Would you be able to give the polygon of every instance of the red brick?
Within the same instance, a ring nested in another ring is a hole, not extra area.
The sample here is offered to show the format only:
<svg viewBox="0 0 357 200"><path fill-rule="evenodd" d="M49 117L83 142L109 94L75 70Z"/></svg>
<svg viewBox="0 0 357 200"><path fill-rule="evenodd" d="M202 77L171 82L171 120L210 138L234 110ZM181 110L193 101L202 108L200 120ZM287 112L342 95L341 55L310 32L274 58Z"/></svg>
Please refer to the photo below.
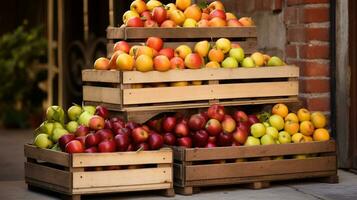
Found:
<svg viewBox="0 0 357 200"><path fill-rule="evenodd" d="M296 24L297 22L297 13L298 9L293 7L289 7L284 9L284 20L285 24Z"/></svg>
<svg viewBox="0 0 357 200"><path fill-rule="evenodd" d="M286 48L286 56L289 58L296 58L297 56L297 46L295 45L287 45Z"/></svg>
<svg viewBox="0 0 357 200"><path fill-rule="evenodd" d="M329 3L329 0L287 0L287 5L290 6L294 5L307 4L314 4L325 3Z"/></svg>
<svg viewBox="0 0 357 200"><path fill-rule="evenodd" d="M330 67L329 64L324 64L313 62L307 62L301 61L299 64L301 71L301 75L304 76L310 77L313 76L328 76L330 75L329 71Z"/></svg>
<svg viewBox="0 0 357 200"><path fill-rule="evenodd" d="M304 7L300 8L298 13L299 19L299 23L301 24L305 23L320 22L328 22L329 20L329 8L327 7L316 7L311 8L309 7L307 8Z"/></svg>
<svg viewBox="0 0 357 200"><path fill-rule="evenodd" d="M298 27L289 27L287 30L287 40L291 42L304 42L313 40L324 41L329 41L329 28L316 28Z"/></svg>
<svg viewBox="0 0 357 200"><path fill-rule="evenodd" d="M330 83L328 79L309 79L307 80L301 80L300 83L300 91L303 93L325 93L330 91Z"/></svg>
<svg viewBox="0 0 357 200"><path fill-rule="evenodd" d="M305 101L305 106L311 111L321 111L325 112L326 111L330 111L330 98L328 97L320 97L318 98L306 98Z"/></svg>
<svg viewBox="0 0 357 200"><path fill-rule="evenodd" d="M328 59L329 57L329 45L303 45L299 47L300 58L313 59Z"/></svg>

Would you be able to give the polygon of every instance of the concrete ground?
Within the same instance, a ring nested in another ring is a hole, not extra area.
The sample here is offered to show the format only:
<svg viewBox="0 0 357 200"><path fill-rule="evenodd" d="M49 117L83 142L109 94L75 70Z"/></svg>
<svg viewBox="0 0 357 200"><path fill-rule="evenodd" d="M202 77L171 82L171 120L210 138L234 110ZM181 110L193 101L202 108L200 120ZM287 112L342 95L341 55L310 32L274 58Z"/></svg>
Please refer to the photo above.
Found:
<svg viewBox="0 0 357 200"><path fill-rule="evenodd" d="M186 196L176 195L173 199L188 199L197 200L201 199L250 200L254 200L267 199L272 200L276 199L303 200L357 200L357 175L345 171L339 170L338 174L340 179L340 184L328 184L303 181L283 182L274 183L270 188L259 190L243 189L238 186L227 186L203 188L200 193L192 196ZM59 195L55 193L50 193L42 191L33 192L28 190L24 180L23 164L24 160L23 151L23 144L31 141L32 135L31 131L8 131L0 130L0 200L17 200L34 199L38 200L55 199L60 199ZM152 192L136 192L134 193L121 193L106 195L85 196L84 199L128 199L151 200L163 200L168 198L158 196L158 195Z"/></svg>

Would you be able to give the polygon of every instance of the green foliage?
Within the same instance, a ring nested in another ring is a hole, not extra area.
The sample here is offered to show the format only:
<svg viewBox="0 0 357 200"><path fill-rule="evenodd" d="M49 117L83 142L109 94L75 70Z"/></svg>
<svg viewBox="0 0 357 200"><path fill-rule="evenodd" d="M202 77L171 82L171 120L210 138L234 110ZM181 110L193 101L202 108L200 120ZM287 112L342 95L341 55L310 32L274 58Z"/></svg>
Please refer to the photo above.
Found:
<svg viewBox="0 0 357 200"><path fill-rule="evenodd" d="M25 24L18 27L14 32L6 34L0 37L0 120L5 124L9 123L16 127L25 127L29 116L35 112L40 110L44 99L47 95L39 88L38 83L47 79L47 74L46 70L38 69L38 62L46 58L46 50L47 46L46 41L42 34L42 28L38 27L27 30L26 24Z"/></svg>

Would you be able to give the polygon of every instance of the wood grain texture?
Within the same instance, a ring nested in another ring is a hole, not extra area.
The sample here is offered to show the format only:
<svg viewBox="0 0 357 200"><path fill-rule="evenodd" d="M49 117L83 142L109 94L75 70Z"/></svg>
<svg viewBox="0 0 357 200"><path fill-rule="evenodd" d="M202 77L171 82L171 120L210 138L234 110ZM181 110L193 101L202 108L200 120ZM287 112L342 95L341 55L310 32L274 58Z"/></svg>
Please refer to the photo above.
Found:
<svg viewBox="0 0 357 200"><path fill-rule="evenodd" d="M45 161L51 163L56 164L67 167L70 166L70 161L69 154L63 152L55 151L47 149L42 149L32 145L26 144L24 146L24 153L25 157L41 161Z"/></svg>
<svg viewBox="0 0 357 200"><path fill-rule="evenodd" d="M116 70L101 70L89 69L85 69L87 70L82 70L82 81L85 82L93 82L112 83L120 83L121 77L121 72Z"/></svg>
<svg viewBox="0 0 357 200"><path fill-rule="evenodd" d="M106 102L105 103L119 104L122 102L121 97L121 92L120 88L101 87L97 86L83 86L83 101Z"/></svg>
<svg viewBox="0 0 357 200"><path fill-rule="evenodd" d="M171 184L169 183L157 183L159 184L155 184L135 185L122 186L104 187L99 187L87 188L83 188L73 189L73 194L94 194L105 193L124 192L144 191L147 190L156 190L167 189L171 187Z"/></svg>

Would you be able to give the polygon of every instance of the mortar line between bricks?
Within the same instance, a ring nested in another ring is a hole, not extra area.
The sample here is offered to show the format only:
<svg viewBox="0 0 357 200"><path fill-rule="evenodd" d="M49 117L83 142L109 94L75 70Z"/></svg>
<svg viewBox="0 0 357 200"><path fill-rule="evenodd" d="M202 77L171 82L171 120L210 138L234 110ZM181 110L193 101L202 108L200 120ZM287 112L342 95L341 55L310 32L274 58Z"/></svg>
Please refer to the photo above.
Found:
<svg viewBox="0 0 357 200"><path fill-rule="evenodd" d="M303 194L305 194L317 199L322 200L328 200L324 198L317 195L315 195L311 193L306 192L302 190L300 190L300 189L293 186L284 184L286 186L292 189L294 189L294 190Z"/></svg>

